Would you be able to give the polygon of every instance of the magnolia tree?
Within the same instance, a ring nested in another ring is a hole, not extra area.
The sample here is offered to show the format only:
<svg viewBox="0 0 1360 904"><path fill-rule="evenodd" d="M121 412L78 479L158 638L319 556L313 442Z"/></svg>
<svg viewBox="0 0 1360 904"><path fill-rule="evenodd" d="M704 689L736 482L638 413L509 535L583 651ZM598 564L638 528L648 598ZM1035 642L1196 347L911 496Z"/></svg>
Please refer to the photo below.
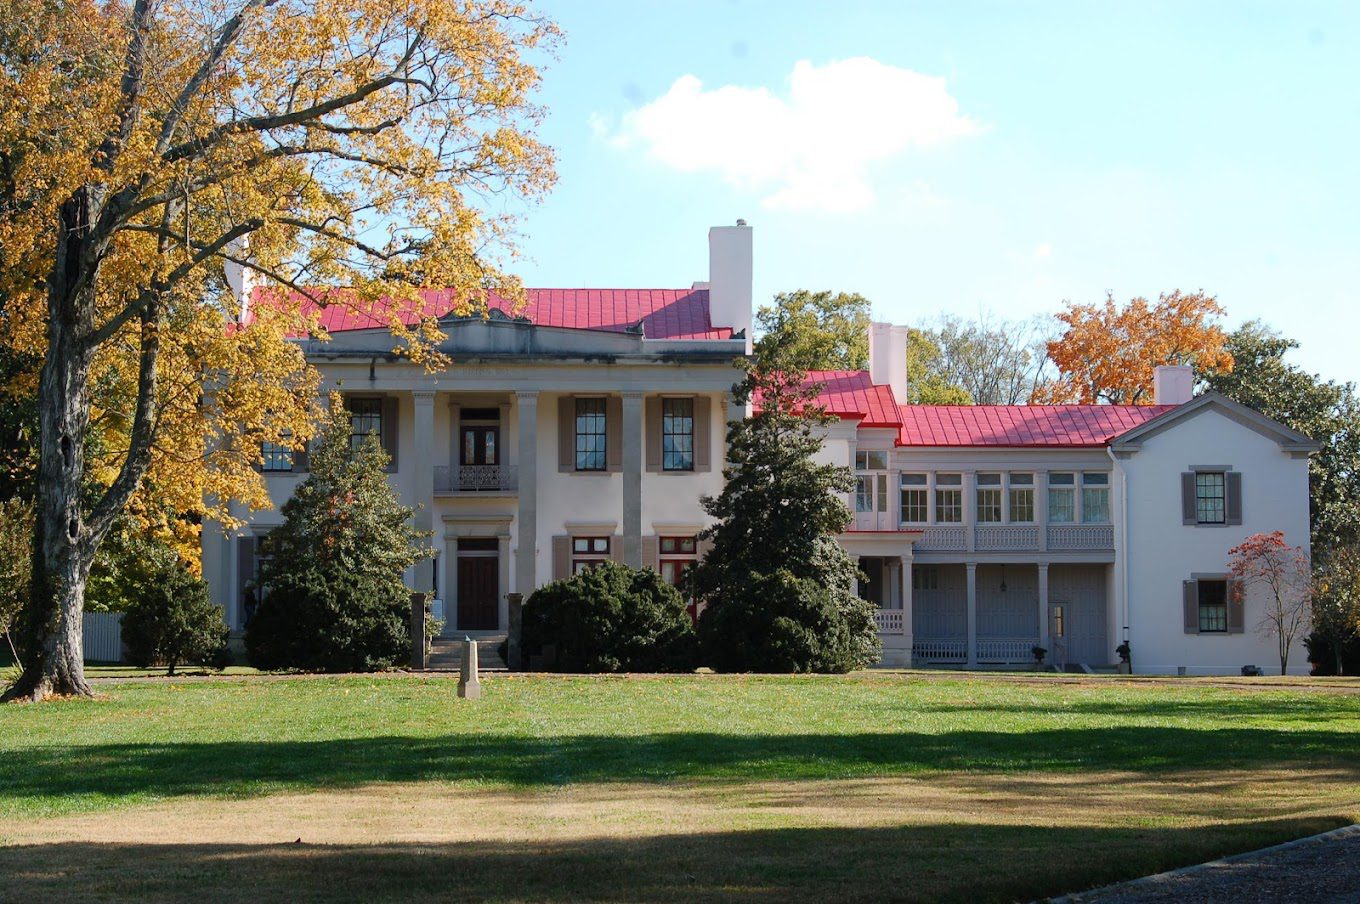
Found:
<svg viewBox="0 0 1360 904"><path fill-rule="evenodd" d="M454 287L461 308L479 305L487 289L516 290L500 269L511 253L512 200L537 197L552 183L551 153L532 136L539 112L528 100L539 79L531 55L556 39L555 27L511 0L5 0L0 10L0 330L11 352L41 361L41 371L17 376L38 399L40 437L33 588L20 636L25 673L6 696L36 700L52 694L89 695L82 668L81 627L86 581L99 545L136 495L151 489L163 504L145 508L233 523L227 503L268 504L256 467L262 440L300 448L313 428L317 381L290 337L315 330L315 305L346 303L387 321L411 358L436 364L438 333L419 287ZM237 288L261 281L293 290L249 312L223 287L222 269L238 267ZM321 294L309 287L339 285L347 291Z"/></svg>
<svg viewBox="0 0 1360 904"><path fill-rule="evenodd" d="M1312 586L1308 553L1303 548L1288 545L1281 531L1267 533L1255 533L1229 551L1229 566L1232 577L1231 585L1237 602L1242 603L1248 595L1261 599L1265 606L1255 629L1262 635L1276 640L1282 676L1286 672L1291 649L1306 633L1309 627Z"/></svg>

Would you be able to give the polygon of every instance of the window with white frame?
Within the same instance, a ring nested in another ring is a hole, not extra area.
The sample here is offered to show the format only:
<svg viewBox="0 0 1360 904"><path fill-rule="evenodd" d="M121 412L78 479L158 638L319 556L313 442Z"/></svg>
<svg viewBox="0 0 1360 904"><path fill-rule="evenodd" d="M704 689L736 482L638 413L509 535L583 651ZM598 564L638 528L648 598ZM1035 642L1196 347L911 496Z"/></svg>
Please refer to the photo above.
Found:
<svg viewBox="0 0 1360 904"><path fill-rule="evenodd" d="M1195 475L1195 505L1197 522L1203 524L1224 524L1226 520L1226 501L1227 493L1225 473L1220 471L1197 471Z"/></svg>
<svg viewBox="0 0 1360 904"><path fill-rule="evenodd" d="M572 575L579 574L610 559L610 537L577 537L573 536L572 541Z"/></svg>
<svg viewBox="0 0 1360 904"><path fill-rule="evenodd" d="M963 504L962 474L937 474L935 479L936 487L936 523L962 523Z"/></svg>
<svg viewBox="0 0 1360 904"><path fill-rule="evenodd" d="M888 453L884 451L856 451L855 465L856 471L886 471L888 466Z"/></svg>
<svg viewBox="0 0 1360 904"><path fill-rule="evenodd" d="M1199 633L1227 633L1228 584L1226 580L1201 580L1196 581L1198 601Z"/></svg>
<svg viewBox="0 0 1360 904"><path fill-rule="evenodd" d="M900 477L900 519L901 523L918 524L927 523L929 515L928 506L928 475L903 473Z"/></svg>
<svg viewBox="0 0 1360 904"><path fill-rule="evenodd" d="M1035 519L1034 475L1030 473L1011 473L1009 477L1009 496L1008 500L1010 521L1014 523L1032 523Z"/></svg>
<svg viewBox="0 0 1360 904"><path fill-rule="evenodd" d="M1002 498L1001 475L997 473L979 473L977 477L976 500L976 518L978 524L1002 522Z"/></svg>
<svg viewBox="0 0 1360 904"><path fill-rule="evenodd" d="M1082 474L1082 523L1108 524L1111 518L1110 513L1109 472L1087 472Z"/></svg>
<svg viewBox="0 0 1360 904"><path fill-rule="evenodd" d="M1048 475L1048 521L1055 524L1072 523L1076 522L1076 474L1069 472L1053 472Z"/></svg>
<svg viewBox="0 0 1360 904"><path fill-rule="evenodd" d="M380 442L383 434L383 400L379 398L352 398L347 401L350 417L350 449L355 453L362 449L369 436L377 436Z"/></svg>

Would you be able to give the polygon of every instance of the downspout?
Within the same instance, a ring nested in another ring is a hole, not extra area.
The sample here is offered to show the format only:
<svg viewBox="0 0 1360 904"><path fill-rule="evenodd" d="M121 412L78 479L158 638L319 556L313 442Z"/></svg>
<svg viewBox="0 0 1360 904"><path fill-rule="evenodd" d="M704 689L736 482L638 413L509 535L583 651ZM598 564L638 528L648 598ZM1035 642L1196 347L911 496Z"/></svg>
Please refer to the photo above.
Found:
<svg viewBox="0 0 1360 904"><path fill-rule="evenodd" d="M1120 521L1119 542L1116 551L1117 583L1120 595L1120 617L1122 624L1122 642L1129 642L1131 633L1129 601L1128 564L1128 552L1129 538L1128 531L1130 498L1127 489L1127 475L1111 447L1107 446L1107 451L1119 480L1118 489L1120 500ZM1130 653L1129 671L1132 675L1132 657Z"/></svg>

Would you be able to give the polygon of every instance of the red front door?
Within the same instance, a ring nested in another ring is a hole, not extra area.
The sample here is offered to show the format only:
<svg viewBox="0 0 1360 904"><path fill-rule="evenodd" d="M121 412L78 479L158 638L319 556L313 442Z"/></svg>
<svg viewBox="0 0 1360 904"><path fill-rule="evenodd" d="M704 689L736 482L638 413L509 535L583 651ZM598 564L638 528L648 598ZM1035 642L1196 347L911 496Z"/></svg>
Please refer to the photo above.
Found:
<svg viewBox="0 0 1360 904"><path fill-rule="evenodd" d="M497 630L498 626L498 559L494 556L459 556L457 566L457 629L461 631Z"/></svg>

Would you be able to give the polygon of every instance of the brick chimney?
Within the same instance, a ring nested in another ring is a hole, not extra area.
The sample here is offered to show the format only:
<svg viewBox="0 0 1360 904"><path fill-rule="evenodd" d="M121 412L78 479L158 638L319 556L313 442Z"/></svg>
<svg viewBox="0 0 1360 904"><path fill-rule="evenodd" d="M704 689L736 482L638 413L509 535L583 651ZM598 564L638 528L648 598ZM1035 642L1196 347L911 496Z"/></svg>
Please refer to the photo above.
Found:
<svg viewBox="0 0 1360 904"><path fill-rule="evenodd" d="M1185 365L1165 365L1154 368L1154 400L1156 405L1179 405L1191 401L1194 393L1194 377L1192 367Z"/></svg>
<svg viewBox="0 0 1360 904"><path fill-rule="evenodd" d="M730 327L734 333L745 333L747 352L751 350L753 317L753 252L752 229L742 219L734 226L712 227L709 231L709 291L710 319L713 327Z"/></svg>

